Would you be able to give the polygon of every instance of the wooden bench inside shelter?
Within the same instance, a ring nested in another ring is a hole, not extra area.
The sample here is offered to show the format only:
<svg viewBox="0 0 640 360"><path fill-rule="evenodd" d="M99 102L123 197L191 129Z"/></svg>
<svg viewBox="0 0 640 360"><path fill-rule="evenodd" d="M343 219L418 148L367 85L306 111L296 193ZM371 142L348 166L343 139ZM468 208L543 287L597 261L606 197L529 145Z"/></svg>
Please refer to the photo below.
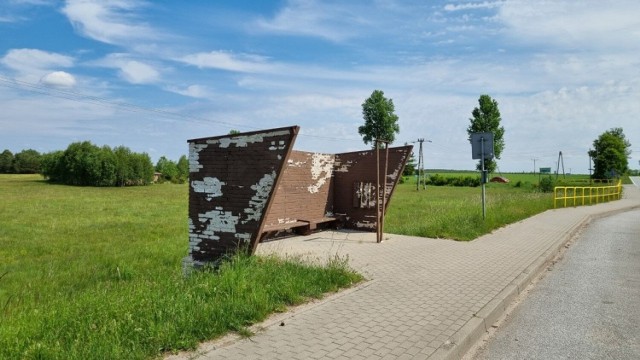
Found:
<svg viewBox="0 0 640 360"><path fill-rule="evenodd" d="M265 239L270 238L276 235L280 232L291 230L296 234L301 235L308 235L318 229L318 225L331 227L332 226L337 228L341 227L342 217L338 216L339 217L326 217L308 220L300 219L296 219L296 221L276 224L269 224L264 226L260 237L261 241Z"/></svg>

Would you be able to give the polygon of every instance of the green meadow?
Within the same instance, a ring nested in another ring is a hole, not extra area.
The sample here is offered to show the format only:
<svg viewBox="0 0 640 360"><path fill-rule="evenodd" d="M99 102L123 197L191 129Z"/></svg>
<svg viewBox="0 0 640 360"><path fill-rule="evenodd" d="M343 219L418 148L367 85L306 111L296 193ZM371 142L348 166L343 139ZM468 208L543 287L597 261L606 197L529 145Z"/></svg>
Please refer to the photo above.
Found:
<svg viewBox="0 0 640 360"><path fill-rule="evenodd" d="M331 259L326 266L307 265L298 259L237 256L215 271L199 272L184 278L181 260L187 253L187 186L170 184L120 188L75 187L46 184L39 176L21 175L0 175L0 359L148 359L179 350L192 349L200 342L234 331L248 335L247 327L266 318L270 314L359 282L361 277L349 269L342 259Z"/></svg>
<svg viewBox="0 0 640 360"><path fill-rule="evenodd" d="M249 336L248 326L259 322L272 313L357 283L363 278L351 270L344 259L328 259L328 265L309 265L298 259L237 256L218 269L184 276L181 261L187 254L187 186L172 184L117 188L77 187L47 184L37 175L0 175L0 359L144 359L158 357L168 352L195 348L199 342L215 338L232 330ZM538 176L531 174L503 174L512 181L507 184L491 183L487 185L487 218L483 221L481 207L481 187L430 186L417 192L415 178L410 178L398 186L391 201L384 232L435 238L469 240L553 207L552 194L537 191ZM478 176L473 172L434 172L444 176ZM581 182L587 176L572 175L566 182Z"/></svg>
<svg viewBox="0 0 640 360"><path fill-rule="evenodd" d="M503 226L524 219L553 207L552 194L535 191L532 181L533 177L520 176L521 186L515 187L513 181L507 184L491 183L486 185L486 220L482 216L481 187L428 186L417 191L414 178L398 186L392 198L385 222L385 232L435 238L444 238L460 240L470 240ZM438 172L439 176L460 176L461 173L449 173ZM477 174L470 173L462 174L468 176Z"/></svg>
<svg viewBox="0 0 640 360"><path fill-rule="evenodd" d="M500 175L508 179L509 183L487 183L486 188L486 220L482 216L481 187L429 186L416 191L416 177L409 177L395 189L385 221L384 232L434 238L443 238L459 240L471 240L504 226L553 208L553 192L541 192L538 186L541 179L551 178L557 186L589 186L589 176L577 174L556 176L547 174L517 173L492 174L492 177ZM429 175L437 174L444 177L479 177L477 171L426 170ZM599 186L608 184L594 184Z"/></svg>

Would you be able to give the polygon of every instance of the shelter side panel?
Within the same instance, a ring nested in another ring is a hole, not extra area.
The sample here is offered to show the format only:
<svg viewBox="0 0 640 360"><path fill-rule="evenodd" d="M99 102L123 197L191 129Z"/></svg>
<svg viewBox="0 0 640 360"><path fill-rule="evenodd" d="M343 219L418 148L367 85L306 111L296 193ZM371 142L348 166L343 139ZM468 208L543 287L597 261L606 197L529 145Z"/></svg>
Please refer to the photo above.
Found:
<svg viewBox="0 0 640 360"><path fill-rule="evenodd" d="M293 127L219 137L189 140L190 177L189 182L189 238L190 256L194 262L212 262L231 252L235 252L242 247L252 248L252 242L257 241L259 229L262 223L278 177L295 137L297 127Z"/></svg>

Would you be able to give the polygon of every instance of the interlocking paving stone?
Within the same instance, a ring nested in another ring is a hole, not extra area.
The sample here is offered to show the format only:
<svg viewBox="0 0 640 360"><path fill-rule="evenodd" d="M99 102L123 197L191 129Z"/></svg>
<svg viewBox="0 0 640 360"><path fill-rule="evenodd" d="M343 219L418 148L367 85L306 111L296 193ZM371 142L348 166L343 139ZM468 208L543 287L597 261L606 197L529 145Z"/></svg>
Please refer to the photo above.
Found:
<svg viewBox="0 0 640 360"><path fill-rule="evenodd" d="M295 312L293 316L285 320L286 325L272 324L249 339L242 339L225 344L194 358L199 359L346 359L355 358L378 359L420 359L446 356L455 344L454 339L465 338L466 327L480 310L499 295L507 293L502 291L514 283L535 275L531 266L551 259L562 244L591 217L640 206L640 190L627 186L622 200L591 206L551 210L495 231L470 242L461 242L387 234L383 243L377 244L373 233L338 232L324 232L302 237L296 237L260 244L258 253L299 256L321 262L337 256L348 256L350 265L372 282L346 294L331 296L320 304Z"/></svg>

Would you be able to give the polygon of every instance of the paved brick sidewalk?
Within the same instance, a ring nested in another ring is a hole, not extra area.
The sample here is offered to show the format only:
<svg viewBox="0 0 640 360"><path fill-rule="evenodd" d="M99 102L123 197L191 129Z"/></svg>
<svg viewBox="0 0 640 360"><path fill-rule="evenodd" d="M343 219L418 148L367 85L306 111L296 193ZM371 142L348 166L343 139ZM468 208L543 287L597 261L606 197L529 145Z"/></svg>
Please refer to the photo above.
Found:
<svg viewBox="0 0 640 360"><path fill-rule="evenodd" d="M640 206L640 189L627 185L624 199L599 205L548 211L470 242L460 242L393 235L385 235L386 242L375 244L375 234L327 232L266 243L259 246L260 253L301 254L323 261L335 255L348 256L353 267L372 280L356 288L285 316L283 326L273 321L253 337L224 344L218 341L195 357L199 359L424 359L459 358L495 321L515 296L545 267L547 263L574 233L592 217Z"/></svg>

